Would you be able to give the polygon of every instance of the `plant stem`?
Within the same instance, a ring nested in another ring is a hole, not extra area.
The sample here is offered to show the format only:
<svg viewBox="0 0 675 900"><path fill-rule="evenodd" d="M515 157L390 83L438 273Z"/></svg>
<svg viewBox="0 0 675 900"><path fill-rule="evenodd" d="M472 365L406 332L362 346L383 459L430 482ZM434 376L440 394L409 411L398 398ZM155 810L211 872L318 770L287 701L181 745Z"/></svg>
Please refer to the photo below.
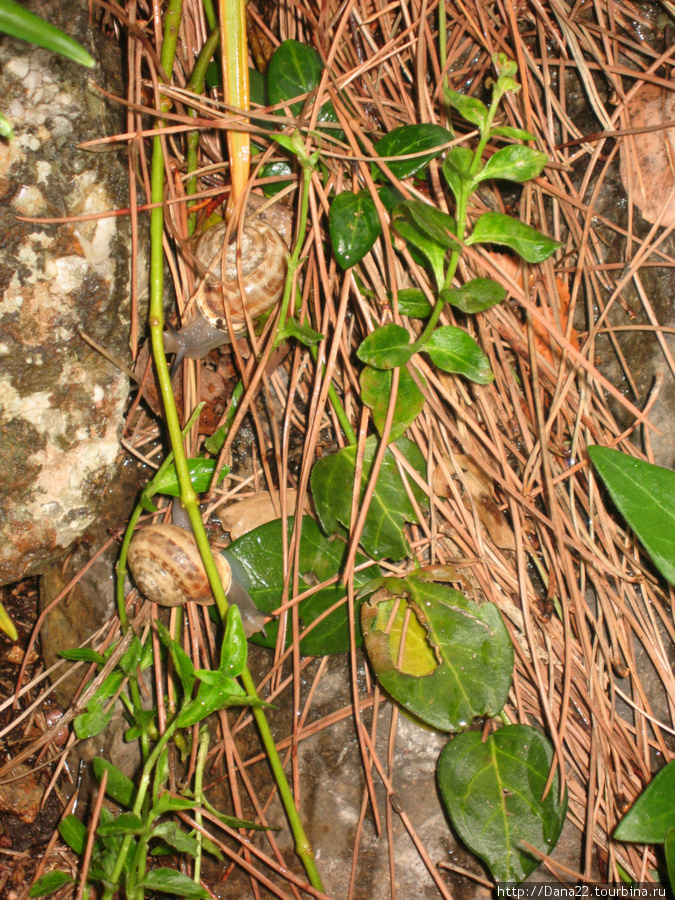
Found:
<svg viewBox="0 0 675 900"><path fill-rule="evenodd" d="M248 58L244 0L219 0L220 20L223 34L222 49L222 69L224 103L246 111L249 107ZM228 205L228 213L230 215L244 190L249 178L250 164L250 138L247 132L228 130L227 134L232 188Z"/></svg>
<svg viewBox="0 0 675 900"><path fill-rule="evenodd" d="M199 733L199 742L197 758L195 770L195 784L194 797L196 805L200 807L203 806L204 797L203 792L203 776L209 744L209 736L208 727L203 727ZM203 836L198 827L196 836L197 844L197 850L194 865L194 882L199 885L200 882ZM195 820L198 826L202 827L203 821L203 817L201 812L198 808L195 812Z"/></svg>
<svg viewBox="0 0 675 900"><path fill-rule="evenodd" d="M275 348L285 340L284 329L293 292L294 278L300 263L300 255L305 234L308 216L309 194L309 187L314 167L309 161L300 158L302 169L302 174L300 208L296 243L292 254L289 259L286 278L280 311L279 326L279 334L275 342Z"/></svg>
<svg viewBox="0 0 675 900"><path fill-rule="evenodd" d="M220 40L220 27L215 27L209 36L200 53L187 86L188 89L199 95L203 93L204 82L207 69ZM198 149L200 133L198 129L188 132L186 142L187 146L186 153L186 169L188 173L195 171L198 165ZM197 192L197 180L195 176L188 180L186 187L186 193L191 196ZM188 229L190 235L194 232L195 222L195 215L188 215ZM197 111L190 106L187 113L193 117L197 118Z"/></svg>

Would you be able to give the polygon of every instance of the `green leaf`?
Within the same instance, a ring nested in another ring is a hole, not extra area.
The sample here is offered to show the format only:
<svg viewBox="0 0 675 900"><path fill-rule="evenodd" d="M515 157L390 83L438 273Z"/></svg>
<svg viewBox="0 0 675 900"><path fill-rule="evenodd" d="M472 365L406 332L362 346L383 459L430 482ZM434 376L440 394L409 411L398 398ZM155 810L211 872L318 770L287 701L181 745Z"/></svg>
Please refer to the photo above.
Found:
<svg viewBox="0 0 675 900"><path fill-rule="evenodd" d="M666 833L664 850L668 877L671 887L675 884L675 827L670 827Z"/></svg>
<svg viewBox="0 0 675 900"><path fill-rule="evenodd" d="M447 88L444 88L444 95L447 103L453 107L465 119L478 127L482 132L486 124L488 113L488 109L481 101L477 99Z"/></svg>
<svg viewBox="0 0 675 900"><path fill-rule="evenodd" d="M260 177L263 178L285 176L291 176L295 173L292 166L288 161L282 160L268 163L261 168ZM271 197L282 191L287 186L292 183L292 180L281 181L267 184L263 186L263 191L266 197Z"/></svg>
<svg viewBox="0 0 675 900"><path fill-rule="evenodd" d="M247 656L247 642L242 623L240 611L236 605L232 604L228 610L225 634L222 644L219 672L226 676L234 678L241 674L246 666Z"/></svg>
<svg viewBox="0 0 675 900"><path fill-rule="evenodd" d="M53 871L44 875L33 884L29 892L29 897L34 898L46 896L54 892L64 885L69 883L73 883L74 879L69 875L63 872L57 871Z"/></svg>
<svg viewBox="0 0 675 900"><path fill-rule="evenodd" d="M423 394L406 368L401 366L393 420L389 436L389 443L396 441L403 434L423 409L425 401ZM392 371L366 367L360 375L361 398L365 404L371 408L375 424L379 432L382 433L390 398L392 383ZM421 373L416 372L422 383L426 383Z"/></svg>
<svg viewBox="0 0 675 900"><path fill-rule="evenodd" d="M453 193L457 202L465 191L468 197L470 194L473 181L470 171L474 156L473 152L468 147L456 146L450 149L444 162L442 169L444 175Z"/></svg>
<svg viewBox="0 0 675 900"><path fill-rule="evenodd" d="M478 243L491 243L508 246L529 263L539 263L547 259L562 245L558 242L544 235L535 229L518 220L504 214L494 212L490 212L481 216L476 222L472 233L465 241L467 245Z"/></svg>
<svg viewBox="0 0 675 900"><path fill-rule="evenodd" d="M400 236L404 238L411 247L411 254L416 261L424 264L425 259L430 263L438 289L440 290L444 282L445 272L444 264L447 247L429 237L429 235L410 220L406 213L402 210L400 215L391 221L393 226ZM415 256L413 249L422 255Z"/></svg>
<svg viewBox="0 0 675 900"><path fill-rule="evenodd" d="M640 460L616 450L592 445L588 450L589 455L620 512L637 535L662 575L671 583L675 585L675 472Z"/></svg>
<svg viewBox="0 0 675 900"><path fill-rule="evenodd" d="M196 805L195 800L184 797L171 796L168 792L163 792L154 805L152 811L152 815L153 819L157 818L170 812L179 812L194 809Z"/></svg>
<svg viewBox="0 0 675 900"><path fill-rule="evenodd" d="M139 817L131 812L121 814L110 822L99 826L96 833L102 836L106 836L133 834L140 834L143 830L143 823Z"/></svg>
<svg viewBox="0 0 675 900"><path fill-rule="evenodd" d="M176 672L180 678L186 699L191 696L193 687L195 682L195 674L194 667L189 657L179 644L172 638L167 628L158 620L156 624L160 640L170 651Z"/></svg>
<svg viewBox="0 0 675 900"><path fill-rule="evenodd" d="M542 801L553 757L553 747L536 729L523 725L512 725L500 729L483 742L481 732L464 732L446 745L439 760L438 774L441 793L453 825L464 843L486 863L496 882L521 882L538 867L539 859L526 853L521 844L524 840L545 854L549 854L557 842L565 820L567 797L560 803L557 771L546 797Z"/></svg>
<svg viewBox="0 0 675 900"><path fill-rule="evenodd" d="M229 827L235 829L244 828L248 830L257 830L259 831L268 830L277 831L282 829L277 826L271 826L253 822L249 820L244 820L224 814L216 808L205 798L203 798L203 805L205 809Z"/></svg>
<svg viewBox="0 0 675 900"><path fill-rule="evenodd" d="M129 647L120 660L118 664L123 673L128 676L133 676L140 664L143 654L143 646L137 636L133 634Z"/></svg>
<svg viewBox="0 0 675 900"><path fill-rule="evenodd" d="M101 781L104 771L108 771L108 777L106 785L106 792L113 800L121 805L131 808L135 800L136 788L133 782L110 762L97 756L92 763L95 775Z"/></svg>
<svg viewBox="0 0 675 900"><path fill-rule="evenodd" d="M14 139L15 135L11 124L4 114L0 110L0 137L10 140Z"/></svg>
<svg viewBox="0 0 675 900"><path fill-rule="evenodd" d="M404 196L394 185L387 183L378 188L378 197L387 211L390 214L395 206L405 200Z"/></svg>
<svg viewBox="0 0 675 900"><path fill-rule="evenodd" d="M87 51L77 42L71 38L62 31L12 0L0 0L0 31L7 34L60 54L88 68L92 68L96 65L95 61Z"/></svg>
<svg viewBox="0 0 675 900"><path fill-rule="evenodd" d="M476 278L456 289L452 288L443 290L440 295L442 300L459 309L466 314L473 314L484 311L502 302L507 292L501 285L490 279Z"/></svg>
<svg viewBox="0 0 675 900"><path fill-rule="evenodd" d="M105 662L105 658L101 654L96 652L89 648L73 648L75 649L64 650L58 654L66 660L81 661L98 664L102 666Z"/></svg>
<svg viewBox="0 0 675 900"><path fill-rule="evenodd" d="M381 227L376 208L371 196L367 191L362 191L357 194L349 191L343 191L332 202L329 215L329 228L333 250L338 264L345 270L360 261L370 250L381 233Z"/></svg>
<svg viewBox="0 0 675 900"><path fill-rule="evenodd" d="M669 829L675 828L675 761L671 761L657 773L615 829L613 836L614 840L651 844L664 842Z"/></svg>
<svg viewBox="0 0 675 900"><path fill-rule="evenodd" d="M290 39L285 41L278 47L269 63L267 72L268 97L270 105L282 103L316 89L320 82L323 65L317 51L307 44ZM338 119L333 104L329 101L322 106L318 114L318 123L328 122L337 123ZM302 100L290 105L291 114L295 117L299 116L304 104ZM331 131L336 137L341 133L337 130ZM284 115L283 109L278 114Z"/></svg>
<svg viewBox="0 0 675 900"><path fill-rule="evenodd" d="M499 713L506 701L511 684L513 664L513 647L498 608L490 602L478 605L446 585L429 582L413 574L404 579L385 579L384 586L361 608L362 626L369 659L382 685L398 702L424 722L443 731L456 732L468 726L475 717ZM398 664L406 599L411 611L402 661ZM390 629L387 633L396 602L399 606Z"/></svg>
<svg viewBox="0 0 675 900"><path fill-rule="evenodd" d="M489 179L501 179L521 183L536 177L540 174L548 160L547 154L522 145L510 145L499 150L489 159L482 170L475 177L475 181L478 182Z"/></svg>
<svg viewBox="0 0 675 900"><path fill-rule="evenodd" d="M472 381L483 385L491 383L494 378L488 359L473 338L461 329L453 326L444 326L435 330L423 350L428 353L434 363L441 369L446 372L463 375Z"/></svg>
<svg viewBox="0 0 675 900"><path fill-rule="evenodd" d="M368 365L382 369L391 369L405 364L412 357L412 350L409 332L402 326L392 323L378 328L365 338L357 350L357 355L360 360Z"/></svg>
<svg viewBox="0 0 675 900"><path fill-rule="evenodd" d="M432 308L423 291L418 289L404 289L398 291L398 308L401 315L417 318L424 318L431 314ZM392 302L392 296L388 295L389 302Z"/></svg>
<svg viewBox="0 0 675 900"><path fill-rule="evenodd" d="M147 872L144 879L138 882L138 887L143 889L163 892L186 898L198 900L209 900L209 894L205 889L177 870L168 868L157 868Z"/></svg>
<svg viewBox="0 0 675 900"><path fill-rule="evenodd" d="M256 528L228 546L228 554L234 556L244 569L249 581L249 594L258 608L269 614L278 608L282 600L284 579L282 533L282 520L276 520ZM299 561L299 589L302 593L312 585L326 581L339 575L346 548L343 542L326 538L312 518L306 515L302 521ZM350 644L347 605L343 604L318 624L300 643L300 652L304 655L318 656L349 651ZM304 629L325 611L345 597L345 589L338 584L323 589L298 604L298 615ZM259 645L273 648L276 644L279 626L275 620L266 625L267 637L256 633L250 640ZM355 584L361 588L379 572L379 568L374 565L355 574ZM363 641L358 616L355 621L357 647ZM294 517L288 517L288 539L292 532ZM357 566L366 559L358 553ZM290 627L287 633L287 647L291 641Z"/></svg>
<svg viewBox="0 0 675 900"><path fill-rule="evenodd" d="M83 740L96 735L103 731L111 721L114 709L106 711L100 702L93 697L85 712L76 717L73 721L73 727L78 739Z"/></svg>
<svg viewBox="0 0 675 900"><path fill-rule="evenodd" d="M211 484L217 461L213 459L191 458L187 462L191 482L194 490L198 494L207 490ZM180 489L175 465L171 464L159 479L152 483L152 493L164 494L176 497L180 497ZM229 467L224 466L219 476L218 483L229 473Z"/></svg>
<svg viewBox="0 0 675 900"><path fill-rule="evenodd" d="M386 450L377 482L371 501L361 537L361 545L367 553L375 559L399 560L409 555L410 549L403 530L405 522L416 522L417 518L398 471L393 454ZM356 446L349 446L332 455L320 459L314 466L311 476L312 493L318 517L324 532L329 535L350 527L352 498L351 486L354 482ZM362 502L377 448L377 439L372 435L366 442L359 501Z"/></svg>
<svg viewBox="0 0 675 900"><path fill-rule="evenodd" d="M213 677L213 683L201 682L196 697L182 709L178 716L178 728L187 728L201 721L216 711L234 706L264 706L263 701L247 696L245 692L235 680L231 678L224 677L218 673L209 673Z"/></svg>
<svg viewBox="0 0 675 900"><path fill-rule="evenodd" d="M286 321L283 327L279 332L275 343L277 347L285 340L289 338L294 338L306 346L314 346L324 339L324 335L317 332L305 323L298 323L294 316L290 316Z"/></svg>
<svg viewBox="0 0 675 900"><path fill-rule="evenodd" d="M162 839L167 844L176 850L180 853L187 853L194 858L197 854L198 843L195 836L187 833L180 828L174 821L160 822L152 831L150 837ZM154 851L152 855L156 855Z"/></svg>
<svg viewBox="0 0 675 900"><path fill-rule="evenodd" d="M509 126L492 126L490 133L491 135L511 138L517 140L521 140L532 141L536 140L536 136L526 130Z"/></svg>
<svg viewBox="0 0 675 900"><path fill-rule="evenodd" d="M394 209L393 216L395 220L403 216L407 217L417 228L437 244L448 249L458 247L455 237L456 224L453 218L434 206L417 200L406 200Z"/></svg>
<svg viewBox="0 0 675 900"><path fill-rule="evenodd" d="M61 836L65 843L78 855L83 855L85 851L88 835L88 831L84 824L74 815L70 814L59 823L58 828Z"/></svg>
<svg viewBox="0 0 675 900"><path fill-rule="evenodd" d="M386 134L375 146L375 152L381 157L398 157L418 153L425 154L404 160L389 160L386 165L397 179L407 178L419 171L440 154L444 145L452 141L452 134L446 129L435 124L421 123L423 124L401 126ZM371 170L373 178L385 175L374 163Z"/></svg>

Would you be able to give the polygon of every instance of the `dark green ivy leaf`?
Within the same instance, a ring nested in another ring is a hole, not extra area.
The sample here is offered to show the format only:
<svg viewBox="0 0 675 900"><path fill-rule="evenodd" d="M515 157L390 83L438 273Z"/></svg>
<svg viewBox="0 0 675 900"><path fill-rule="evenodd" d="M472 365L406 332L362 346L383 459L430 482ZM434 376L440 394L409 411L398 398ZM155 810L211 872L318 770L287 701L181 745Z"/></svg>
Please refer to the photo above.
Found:
<svg viewBox="0 0 675 900"><path fill-rule="evenodd" d="M670 762L658 772L614 830L614 840L648 844L663 843L669 830L675 827L675 760Z"/></svg>
<svg viewBox="0 0 675 900"><path fill-rule="evenodd" d="M389 444L400 438L423 409L425 401L424 396L406 367L402 366L399 371L399 381L393 421L389 435ZM382 433L390 398L392 383L392 370L383 370L367 366L360 375L361 396L364 403L371 408L375 424L379 432ZM423 376L417 371L417 375L421 382L425 383Z"/></svg>
<svg viewBox="0 0 675 900"><path fill-rule="evenodd" d="M288 39L277 48L269 63L267 72L268 97L270 105L277 105L314 90L319 86L322 72L324 67L316 50L307 44ZM328 101L320 108L317 120L319 124L328 122L335 123L339 121L332 103ZM290 106L292 115L296 117L300 115L304 102L298 101ZM331 131L336 137L340 134L339 130Z"/></svg>
<svg viewBox="0 0 675 900"><path fill-rule="evenodd" d="M370 250L381 232L381 226L375 205L368 191L362 191L357 194L349 191L343 191L332 202L329 215L329 227L333 251L339 264L344 270L358 263Z"/></svg>
<svg viewBox="0 0 675 900"><path fill-rule="evenodd" d="M403 160L390 159L386 164L396 178L401 179L409 177L425 167L432 160L440 154L444 145L452 141L452 134L446 129L435 124L423 123L422 124L401 126L386 134L375 146L375 152L381 157L398 157L428 151L423 155ZM373 177L384 177L384 173L374 164L372 170Z"/></svg>

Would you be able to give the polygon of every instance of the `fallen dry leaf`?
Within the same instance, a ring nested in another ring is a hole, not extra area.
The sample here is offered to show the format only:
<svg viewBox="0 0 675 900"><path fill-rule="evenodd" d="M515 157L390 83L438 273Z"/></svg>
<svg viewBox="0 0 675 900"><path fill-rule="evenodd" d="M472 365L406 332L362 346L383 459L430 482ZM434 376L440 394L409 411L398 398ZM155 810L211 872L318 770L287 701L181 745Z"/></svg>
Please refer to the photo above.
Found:
<svg viewBox="0 0 675 900"><path fill-rule="evenodd" d="M515 550L515 541L513 532L505 516L500 509L494 497L494 483L474 461L462 454L454 454L454 458L464 473L462 483L469 495L462 499L467 510L475 507L478 517L496 546L504 550ZM446 475L440 463L434 472L433 483L434 490L437 495L446 498L451 496ZM452 473L454 469L450 457L444 455L443 462L447 470Z"/></svg>
<svg viewBox="0 0 675 900"><path fill-rule="evenodd" d="M665 228L675 223L675 199L672 195L675 188L675 127L622 137L620 145L620 173L624 185L628 192L628 172L630 175L632 200L648 223L654 223L665 205L669 204L661 223ZM662 125L667 122L675 120L675 96L672 91L658 85L644 84L626 105L630 128Z"/></svg>
<svg viewBox="0 0 675 900"><path fill-rule="evenodd" d="M254 496L237 502L227 507L220 515L220 520L223 531L229 532L232 541L262 525L279 518L279 514L273 506L270 493L265 491ZM297 501L297 491L290 490L286 492L288 514L294 514ZM305 502L304 511L308 514L312 514L309 498L305 495Z"/></svg>

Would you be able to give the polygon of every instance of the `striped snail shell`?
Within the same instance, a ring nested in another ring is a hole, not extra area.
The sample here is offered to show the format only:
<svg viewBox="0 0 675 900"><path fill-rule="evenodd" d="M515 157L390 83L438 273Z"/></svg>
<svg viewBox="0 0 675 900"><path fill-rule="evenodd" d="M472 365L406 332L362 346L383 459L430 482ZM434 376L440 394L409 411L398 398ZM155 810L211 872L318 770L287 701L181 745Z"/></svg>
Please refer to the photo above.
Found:
<svg viewBox="0 0 675 900"><path fill-rule="evenodd" d="M183 605L190 599L202 605L213 605L212 593L194 537L184 529L170 524L148 525L136 533L129 546L128 563L139 591L146 597L160 605L170 607ZM217 552L214 557L222 582L225 593L229 592L232 578L229 563Z"/></svg>

